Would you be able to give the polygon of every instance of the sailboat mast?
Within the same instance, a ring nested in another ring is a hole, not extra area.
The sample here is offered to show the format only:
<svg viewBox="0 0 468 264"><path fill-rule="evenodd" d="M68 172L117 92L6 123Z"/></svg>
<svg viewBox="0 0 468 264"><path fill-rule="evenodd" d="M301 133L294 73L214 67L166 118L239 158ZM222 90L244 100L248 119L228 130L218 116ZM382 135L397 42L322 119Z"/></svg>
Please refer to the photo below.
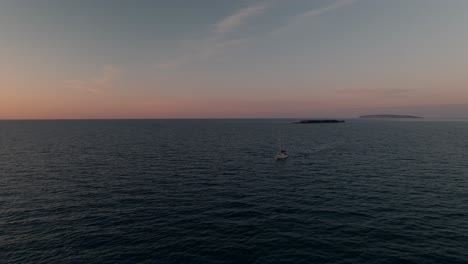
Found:
<svg viewBox="0 0 468 264"><path fill-rule="evenodd" d="M283 148L281 135L281 131L279 131L279 150L281 151Z"/></svg>

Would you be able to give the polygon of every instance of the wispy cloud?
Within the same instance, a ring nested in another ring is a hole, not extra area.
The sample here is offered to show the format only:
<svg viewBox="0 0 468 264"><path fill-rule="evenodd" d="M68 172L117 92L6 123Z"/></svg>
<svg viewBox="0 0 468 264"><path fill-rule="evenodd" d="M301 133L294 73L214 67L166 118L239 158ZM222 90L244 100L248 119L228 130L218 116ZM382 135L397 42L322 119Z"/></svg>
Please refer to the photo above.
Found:
<svg viewBox="0 0 468 264"><path fill-rule="evenodd" d="M226 17L220 21L215 25L215 34L226 34L231 32L235 30L247 22L251 18L257 16L261 14L268 8L269 4L265 3L261 3L255 5L244 8L233 14Z"/></svg>
<svg viewBox="0 0 468 264"><path fill-rule="evenodd" d="M335 2L327 6L311 10L308 11L300 15L295 19L298 19L317 16L322 14L351 4L357 1L355 0L336 0Z"/></svg>
<svg viewBox="0 0 468 264"><path fill-rule="evenodd" d="M198 42L202 44L195 44L191 46L189 51L183 51L181 55L172 59L155 64L155 68L159 70L175 70L196 60L205 59L209 58L216 54L222 53L225 49L234 47L252 38L253 37L239 37L235 39L230 38L231 34L237 31L255 17L263 15L266 10L273 7L273 5L276 1L270 0L254 4L241 9L225 17L216 23L212 32L204 39ZM351 4L358 0L331 0L330 4L311 10L305 12L292 18L286 24L275 29L270 33L276 33L284 30L294 25L300 24L306 19L324 14L331 11Z"/></svg>
<svg viewBox="0 0 468 264"><path fill-rule="evenodd" d="M121 70L113 66L106 66L101 69L101 71L99 75L89 80L68 80L64 82L68 87L76 89L86 90L90 92L97 93L101 93L112 88L114 84L114 80Z"/></svg>
<svg viewBox="0 0 468 264"><path fill-rule="evenodd" d="M248 6L232 14L225 17L216 23L214 25L214 29L209 36L202 40L197 44L191 45L190 50L183 52L183 54L178 57L155 64L155 68L159 70L173 70L183 66L195 60L206 59L214 55L222 52L226 48L233 47L245 41L248 38L229 38L229 33L236 31L240 27L248 22L249 19L260 15L269 7L271 2L264 2L249 6Z"/></svg>
<svg viewBox="0 0 468 264"><path fill-rule="evenodd" d="M280 27L274 30L272 33L278 33L284 31L288 28L292 26L300 24L306 20L307 19L309 19L313 17L319 16L334 10L350 5L356 2L358 0L332 0L334 1L330 4L317 8L310 10L307 11L296 16L290 20L287 24Z"/></svg>

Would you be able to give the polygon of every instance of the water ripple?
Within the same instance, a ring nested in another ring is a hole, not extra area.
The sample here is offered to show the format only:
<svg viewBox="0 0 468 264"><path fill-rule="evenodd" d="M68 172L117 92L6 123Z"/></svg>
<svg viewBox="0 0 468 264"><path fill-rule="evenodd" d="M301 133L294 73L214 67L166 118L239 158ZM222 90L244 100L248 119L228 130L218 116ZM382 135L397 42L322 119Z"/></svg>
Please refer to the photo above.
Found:
<svg viewBox="0 0 468 264"><path fill-rule="evenodd" d="M350 121L340 126L328 125L298 126L283 120L171 120L110 121L0 121L0 257L3 263L468 263L468 164L465 158L468 136L468 122L386 122ZM275 162L272 158L277 143L271 132L281 127L291 158L283 162Z"/></svg>

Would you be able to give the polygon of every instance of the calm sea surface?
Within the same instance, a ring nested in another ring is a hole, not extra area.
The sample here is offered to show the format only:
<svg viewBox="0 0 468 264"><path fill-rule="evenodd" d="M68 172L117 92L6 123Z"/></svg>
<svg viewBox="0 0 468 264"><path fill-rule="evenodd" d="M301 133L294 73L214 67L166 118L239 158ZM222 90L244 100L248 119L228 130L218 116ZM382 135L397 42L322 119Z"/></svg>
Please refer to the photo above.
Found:
<svg viewBox="0 0 468 264"><path fill-rule="evenodd" d="M97 120L93 121L0 121L0 263L269 263L468 263L468 121L387 121L353 120L340 124L291 124L289 120ZM282 163L274 160L279 129L291 157Z"/></svg>

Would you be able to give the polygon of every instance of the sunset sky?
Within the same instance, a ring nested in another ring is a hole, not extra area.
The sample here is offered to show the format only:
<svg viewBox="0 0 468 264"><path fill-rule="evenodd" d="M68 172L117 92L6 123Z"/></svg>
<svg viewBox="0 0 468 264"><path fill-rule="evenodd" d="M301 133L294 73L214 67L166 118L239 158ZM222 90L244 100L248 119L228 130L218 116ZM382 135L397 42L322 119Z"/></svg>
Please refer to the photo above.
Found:
<svg viewBox="0 0 468 264"><path fill-rule="evenodd" d="M464 0L166 0L37 0L0 0L0 119L95 118L208 118L241 117L347 117L384 111L398 113L402 111L438 117L468 116L468 84L468 1ZM454 111L445 112L449 104Z"/></svg>

